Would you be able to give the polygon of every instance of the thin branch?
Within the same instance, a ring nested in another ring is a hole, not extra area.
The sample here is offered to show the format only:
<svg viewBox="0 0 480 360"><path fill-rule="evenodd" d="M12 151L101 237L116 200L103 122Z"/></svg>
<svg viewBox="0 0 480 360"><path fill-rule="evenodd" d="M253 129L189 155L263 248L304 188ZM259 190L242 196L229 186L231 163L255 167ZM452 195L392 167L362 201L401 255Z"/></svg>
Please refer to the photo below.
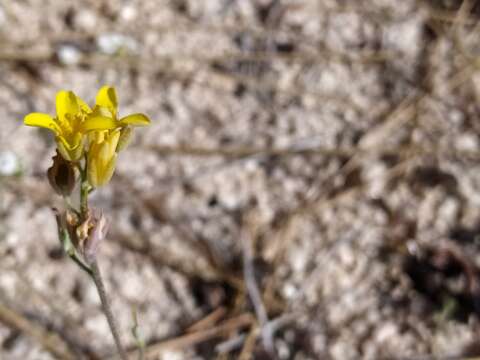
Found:
<svg viewBox="0 0 480 360"><path fill-rule="evenodd" d="M56 357L56 358L68 360L72 359L73 360L77 358L70 350L68 345L56 334L38 325L33 323L25 317L11 308L1 303L0 304L0 321L11 327L15 328L38 342L46 350Z"/></svg>
<svg viewBox="0 0 480 360"><path fill-rule="evenodd" d="M204 329L178 337L147 346L145 353L147 359L154 358L166 350L177 349L182 349L193 346L200 343L246 327L252 324L255 321L250 313L245 313L234 318L229 319L214 327L209 329ZM135 354L136 350L131 350L129 354Z"/></svg>
<svg viewBox="0 0 480 360"><path fill-rule="evenodd" d="M235 349L239 348L246 339L247 335L243 333L231 339L225 341L216 345L215 349L218 354L225 354L235 350ZM287 313L269 321L267 325L271 328L273 334L280 329L295 321L298 314L291 313ZM261 334L260 330L257 325L254 329L254 335L257 339Z"/></svg>
<svg viewBox="0 0 480 360"><path fill-rule="evenodd" d="M273 338L271 327L267 326L269 321L268 317L255 276L254 263L253 265L254 258L251 235L248 229L249 220L243 226L241 233L241 240L243 255L243 267L244 279L246 284L246 288L262 330L262 338L265 349L271 354L275 353Z"/></svg>

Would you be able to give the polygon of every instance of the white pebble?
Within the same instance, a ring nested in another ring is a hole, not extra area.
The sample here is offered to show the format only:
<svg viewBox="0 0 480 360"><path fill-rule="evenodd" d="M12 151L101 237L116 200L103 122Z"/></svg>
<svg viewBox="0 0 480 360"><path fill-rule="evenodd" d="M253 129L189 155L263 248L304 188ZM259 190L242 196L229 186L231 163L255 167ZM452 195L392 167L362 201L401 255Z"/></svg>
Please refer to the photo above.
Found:
<svg viewBox="0 0 480 360"><path fill-rule="evenodd" d="M75 65L79 63L82 57L82 54L78 48L72 45L63 45L58 49L57 54L60 62L65 65Z"/></svg>
<svg viewBox="0 0 480 360"><path fill-rule="evenodd" d="M138 12L136 8L132 5L127 5L123 7L120 12L120 17L122 21L127 22L133 21L137 16Z"/></svg>
<svg viewBox="0 0 480 360"><path fill-rule="evenodd" d="M130 53L135 53L138 49L138 44L135 39L121 34L115 33L107 33L99 36L96 41L98 49L103 53L109 55L113 55L118 53L119 51L124 50Z"/></svg>
<svg viewBox="0 0 480 360"><path fill-rule="evenodd" d="M459 135L456 139L456 147L461 151L468 151L473 152L478 151L479 147L479 143L478 139L476 135L472 133L467 133Z"/></svg>
<svg viewBox="0 0 480 360"><path fill-rule="evenodd" d="M20 166L18 158L15 153L14 153L10 151L2 151L4 152L0 152L0 176L11 176L18 172L20 170Z"/></svg>
<svg viewBox="0 0 480 360"><path fill-rule="evenodd" d="M80 29L88 31L94 30L97 25L97 17L95 13L95 12L88 10L80 10L76 16L74 22L75 22L75 26L79 28Z"/></svg>
<svg viewBox="0 0 480 360"><path fill-rule="evenodd" d="M398 333L398 330L395 324L391 322L387 322L387 323L382 324L382 326L378 329L375 337L377 342L381 343L392 339L396 337Z"/></svg>

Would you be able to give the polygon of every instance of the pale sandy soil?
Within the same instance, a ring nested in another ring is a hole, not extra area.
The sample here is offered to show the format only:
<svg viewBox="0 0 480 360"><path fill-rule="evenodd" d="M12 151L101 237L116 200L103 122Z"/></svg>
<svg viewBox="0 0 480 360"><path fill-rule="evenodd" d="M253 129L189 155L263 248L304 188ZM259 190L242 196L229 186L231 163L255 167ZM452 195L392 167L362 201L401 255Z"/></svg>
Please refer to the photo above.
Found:
<svg viewBox="0 0 480 360"><path fill-rule="evenodd" d="M54 151L54 142L46 131L21 126L24 114L35 111L54 113L54 96L59 89L70 89L91 103L99 86L110 83L118 89L121 113L144 112L152 118L152 126L138 130L129 149L121 154L112 184L94 193L93 205L104 210L114 224L100 251L100 261L124 340L133 347L131 309L137 308L142 333L150 345L186 335L188 327L212 312L225 310L217 325L242 315L256 318L242 272L243 242L254 243L254 267L268 317L276 326L274 349L277 359L408 359L420 356L478 355L479 288L480 151L478 31L479 6L458 11L459 1L382 0L370 1L252 1L248 0L170 1L85 1L6 0L0 4L0 359L55 359L55 354L45 346L46 336L54 333L76 358L97 359L112 353L114 347L93 286L72 262L63 257L57 240L51 207L60 203L44 177ZM235 359L240 358L269 359L261 337L252 343L240 337L258 330L259 323L251 320L217 336L209 336L195 344L189 339L165 351L153 345L152 359ZM22 329L8 321L8 313L25 322ZM216 324L212 321L195 334L207 334Z"/></svg>

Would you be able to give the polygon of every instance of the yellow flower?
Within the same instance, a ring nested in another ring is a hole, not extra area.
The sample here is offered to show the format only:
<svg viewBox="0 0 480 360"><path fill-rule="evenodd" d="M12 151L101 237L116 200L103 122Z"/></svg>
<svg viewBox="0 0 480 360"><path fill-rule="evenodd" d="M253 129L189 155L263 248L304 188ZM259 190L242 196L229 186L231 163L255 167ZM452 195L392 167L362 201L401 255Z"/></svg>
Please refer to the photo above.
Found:
<svg viewBox="0 0 480 360"><path fill-rule="evenodd" d="M104 130L116 128L117 124L111 117L101 116L92 116L92 111L88 105L71 91L59 91L56 97L56 108L57 116L54 118L48 114L40 113L31 113L26 116L24 120L25 125L34 126L50 129L54 133L58 149L61 155L68 161L77 161L83 156L84 142L84 135L89 132L95 130Z"/></svg>
<svg viewBox="0 0 480 360"><path fill-rule="evenodd" d="M111 179L115 166L117 153L125 147L132 132L132 126L143 126L151 124L148 117L139 113L133 114L120 118L118 116L118 103L115 89L110 86L103 86L96 95L96 103L93 110L80 98L70 91L61 91L56 94L56 117L41 113L32 113L27 115L24 120L25 125L47 128L55 134L58 151L66 161L78 162L86 151L86 167L88 182L94 187L105 185Z"/></svg>
<svg viewBox="0 0 480 360"><path fill-rule="evenodd" d="M93 142L90 146L87 156L87 172L88 180L91 186L96 187L102 186L109 182L113 174L115 167L117 156L116 150L120 136L120 129L115 129L105 136L104 137L101 142Z"/></svg>
<svg viewBox="0 0 480 360"><path fill-rule="evenodd" d="M96 98L96 104L90 116L92 119L101 119L101 121L108 122L107 119L116 123L114 128L104 130L100 129L89 133L89 139L90 147L87 154L87 172L88 180L91 186L96 187L102 186L109 182L113 174L116 162L118 152L125 147L131 135L132 130L131 126L145 126L150 124L149 118L143 114L138 113L118 118L118 104L116 92L114 88L109 86L103 86L98 92Z"/></svg>
<svg viewBox="0 0 480 360"><path fill-rule="evenodd" d="M131 125L134 126L145 126L150 124L149 118L143 114L138 113L129 115L118 119L118 104L116 92L114 88L105 84L98 92L96 98L96 103L95 107L93 111L93 115L99 117L108 117L114 119L116 122L118 127L123 127Z"/></svg>

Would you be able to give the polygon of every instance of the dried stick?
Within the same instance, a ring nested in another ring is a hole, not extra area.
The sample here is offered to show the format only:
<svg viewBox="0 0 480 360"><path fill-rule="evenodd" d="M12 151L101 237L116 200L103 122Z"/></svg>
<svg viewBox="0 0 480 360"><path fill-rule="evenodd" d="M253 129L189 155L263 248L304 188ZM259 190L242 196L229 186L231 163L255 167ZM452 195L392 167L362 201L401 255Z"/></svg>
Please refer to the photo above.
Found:
<svg viewBox="0 0 480 360"><path fill-rule="evenodd" d="M268 317L257 282L255 278L255 273L253 261L254 259L253 250L251 242L251 237L246 228L249 223L248 218L243 227L241 235L241 239L243 255L243 273L247 291L255 311L256 316L261 326L262 338L266 351L273 355L275 353L273 341L273 336L270 325L268 326L269 321Z"/></svg>
<svg viewBox="0 0 480 360"><path fill-rule="evenodd" d="M209 329L204 329L171 339L147 346L145 352L145 359L153 358L167 349L178 349L193 346L207 340L218 337L236 330L243 328L252 324L254 320L250 313L245 313L234 318L229 319L214 327ZM129 351L129 354L134 354L135 351Z"/></svg>
<svg viewBox="0 0 480 360"><path fill-rule="evenodd" d="M0 304L0 322L1 322L22 332L28 336L36 340L50 353L57 358L69 360L78 358L69 350L69 346L57 335L33 323L23 316L14 310L1 303Z"/></svg>

